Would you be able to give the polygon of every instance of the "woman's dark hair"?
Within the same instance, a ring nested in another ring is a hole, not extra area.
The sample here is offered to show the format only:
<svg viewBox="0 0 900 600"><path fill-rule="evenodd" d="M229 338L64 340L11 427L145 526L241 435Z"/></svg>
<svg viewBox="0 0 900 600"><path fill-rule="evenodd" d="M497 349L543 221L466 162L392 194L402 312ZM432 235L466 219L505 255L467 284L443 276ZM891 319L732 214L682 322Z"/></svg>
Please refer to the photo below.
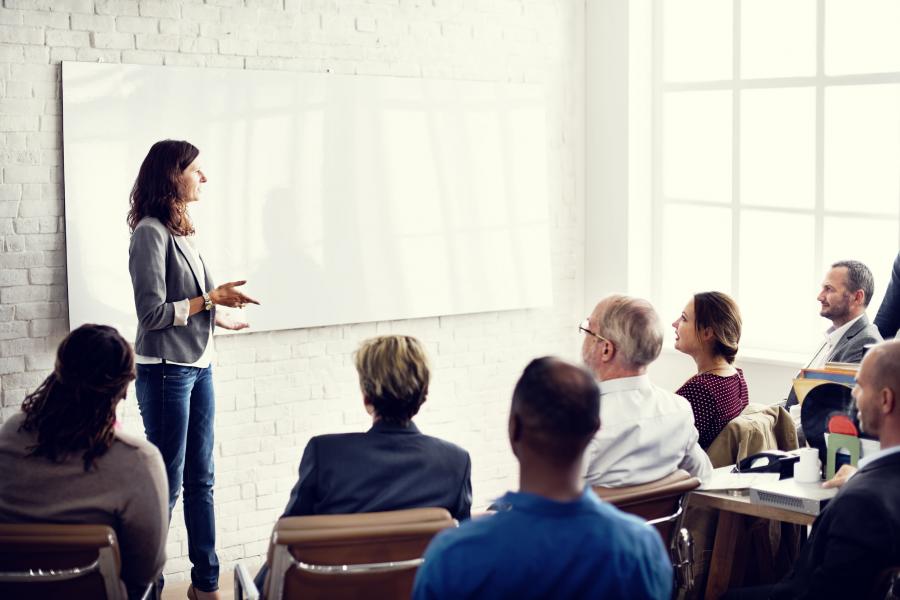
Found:
<svg viewBox="0 0 900 600"><path fill-rule="evenodd" d="M702 292L694 295L695 328L699 335L705 328L710 328L713 333L713 353L724 358L729 363L733 363L736 356L741 335L742 321L738 306L730 296L719 292Z"/></svg>
<svg viewBox="0 0 900 600"><path fill-rule="evenodd" d="M133 232L142 218L150 216L157 218L175 235L190 235L195 232L186 211L184 203L180 200L181 194L180 175L199 156L199 150L187 141L171 140L163 140L155 143L150 149L141 166L130 195L130 209L127 216L128 225Z"/></svg>
<svg viewBox="0 0 900 600"><path fill-rule="evenodd" d="M25 398L21 408L27 417L19 429L37 434L37 444L29 448L30 455L44 457L54 461L61 461L70 453L82 451L85 471L89 470L95 459L103 455L114 441L115 408L119 400L125 397L128 385L135 377L134 357L131 347L114 328L102 325L86 324L72 331L59 346L54 370L35 391Z"/></svg>

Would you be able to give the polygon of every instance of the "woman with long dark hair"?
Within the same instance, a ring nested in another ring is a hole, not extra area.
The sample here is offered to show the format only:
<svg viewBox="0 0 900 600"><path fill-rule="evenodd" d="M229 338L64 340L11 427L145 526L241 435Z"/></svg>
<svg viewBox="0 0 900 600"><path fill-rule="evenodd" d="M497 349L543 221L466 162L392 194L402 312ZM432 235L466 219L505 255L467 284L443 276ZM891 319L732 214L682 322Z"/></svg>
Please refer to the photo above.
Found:
<svg viewBox="0 0 900 600"><path fill-rule="evenodd" d="M127 220L132 232L129 253L129 264L139 324L135 344L137 368L136 392L147 436L162 452L169 484L170 515L183 486L184 492L184 517L187 530L189 558L193 564L188 598L217 598L219 563L215 550L213 432L215 410L211 363L213 326L239 331L248 324L216 311L216 305L241 308L248 303L259 303L236 288L247 282L235 281L215 287L207 266L193 240L194 228L187 205L200 199L206 178L199 162L199 150L187 141L166 140L154 143L142 164L130 195L130 209Z"/></svg>
<svg viewBox="0 0 900 600"><path fill-rule="evenodd" d="M675 348L693 358L697 367L697 374L686 381L676 393L686 398L691 405L695 419L695 425L699 433L699 444L705 450L732 419L738 416L749 403L748 387L741 370L733 365L736 356L741 335L742 321L738 306L730 296L720 292L704 292L695 294L672 325L676 332Z"/></svg>
<svg viewBox="0 0 900 600"><path fill-rule="evenodd" d="M133 353L129 344L111 327L99 325L82 325L67 336L59 346L54 370L23 402L22 411L6 421L0 429L0 471L4 480L0 487L0 521L16 523L40 523L99 524L111 526L116 531L121 557L121 578L131 597L137 597L162 569L165 559L167 482L159 451L144 439L121 432L116 426L116 406L126 395L129 383L135 378Z"/></svg>

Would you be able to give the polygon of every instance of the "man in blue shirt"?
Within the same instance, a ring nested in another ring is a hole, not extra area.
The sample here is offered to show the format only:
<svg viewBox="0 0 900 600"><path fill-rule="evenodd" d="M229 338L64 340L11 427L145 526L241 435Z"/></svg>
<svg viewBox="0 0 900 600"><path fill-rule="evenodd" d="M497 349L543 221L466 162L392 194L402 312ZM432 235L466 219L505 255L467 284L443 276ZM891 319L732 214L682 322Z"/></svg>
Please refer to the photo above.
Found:
<svg viewBox="0 0 900 600"><path fill-rule="evenodd" d="M580 467L583 451L600 426L599 391L593 376L581 368L547 356L530 362L514 390L509 421L509 440L520 465L520 491L507 493L500 502L510 509L463 523L458 529L445 530L431 542L416 578L412 598L419 600L443 598L601 598L670 599L673 587L673 569L658 533L641 520L599 500L589 487L582 488Z"/></svg>

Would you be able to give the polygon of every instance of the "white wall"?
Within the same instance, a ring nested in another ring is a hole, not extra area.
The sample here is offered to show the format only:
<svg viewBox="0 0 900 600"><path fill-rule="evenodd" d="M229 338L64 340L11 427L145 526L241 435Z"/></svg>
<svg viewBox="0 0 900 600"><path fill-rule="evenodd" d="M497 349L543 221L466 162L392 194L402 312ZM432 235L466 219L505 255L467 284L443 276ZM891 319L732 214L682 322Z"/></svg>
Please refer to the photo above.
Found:
<svg viewBox="0 0 900 600"><path fill-rule="evenodd" d="M0 11L0 322L0 419L15 413L26 393L34 389L52 368L53 354L68 325L62 178L60 60L251 69L270 69L539 83L546 88L549 107L548 138L553 284L552 308L286 331L217 339L218 356L214 369L217 394L216 497L219 553L225 569L237 559L262 555L270 528L286 502L302 449L311 434L366 429L350 355L362 337L398 331L418 336L428 345L434 368L432 391L417 421L423 430L458 443L472 452L475 501L480 506L515 484L516 466L505 439L508 403L513 383L529 359L550 352L577 359L575 327L582 317L583 211L580 176L583 118L581 5L570 0L226 0L171 2L151 0L5 0ZM175 578L184 577L189 565L180 511L173 518L166 571ZM131 393L121 418L129 429L141 431L140 419ZM127 198L120 200L123 228Z"/></svg>

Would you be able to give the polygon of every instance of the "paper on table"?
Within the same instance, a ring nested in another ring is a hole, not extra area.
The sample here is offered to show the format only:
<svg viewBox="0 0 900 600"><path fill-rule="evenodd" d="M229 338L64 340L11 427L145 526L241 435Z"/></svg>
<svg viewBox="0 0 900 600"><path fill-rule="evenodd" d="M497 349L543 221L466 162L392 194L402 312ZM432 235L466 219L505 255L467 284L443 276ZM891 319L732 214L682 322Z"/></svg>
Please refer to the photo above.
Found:
<svg viewBox="0 0 900 600"><path fill-rule="evenodd" d="M754 485L778 481L780 477L779 473L732 473L733 465L726 466L714 469L713 474L700 488L707 491L726 490L735 490L748 489Z"/></svg>

